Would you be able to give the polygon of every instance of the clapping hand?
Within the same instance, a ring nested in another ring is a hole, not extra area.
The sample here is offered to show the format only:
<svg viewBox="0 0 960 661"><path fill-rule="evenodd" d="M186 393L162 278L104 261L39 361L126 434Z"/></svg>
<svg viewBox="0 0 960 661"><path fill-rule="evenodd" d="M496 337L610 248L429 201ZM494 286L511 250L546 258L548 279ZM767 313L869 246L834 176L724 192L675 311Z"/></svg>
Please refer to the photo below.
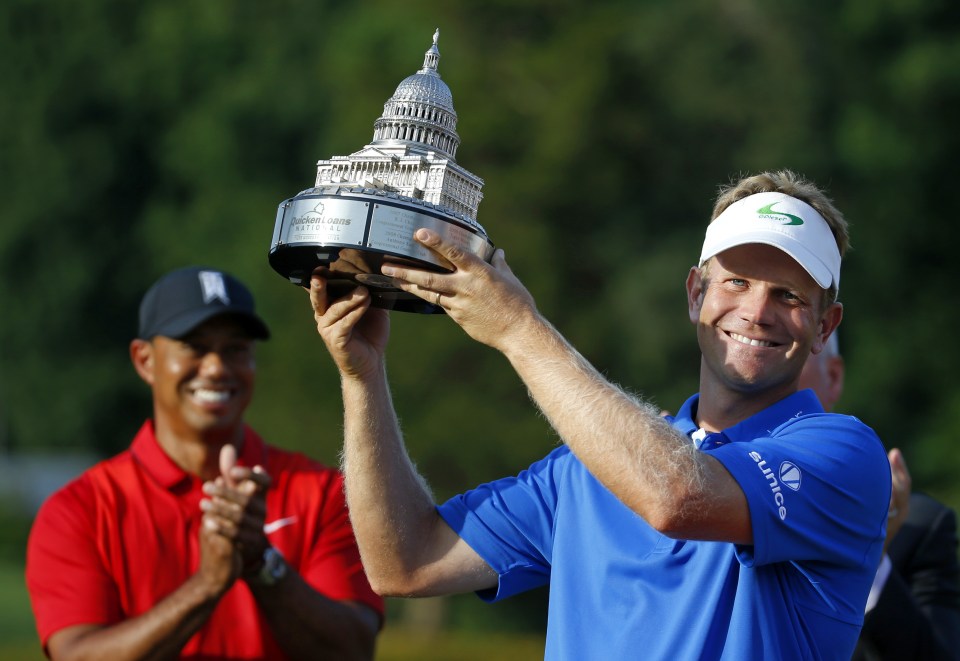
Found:
<svg viewBox="0 0 960 661"><path fill-rule="evenodd" d="M201 535L213 534L222 541L210 541L209 546L221 557L225 552L221 547L224 541L229 545L231 556L230 582L236 578L244 568L254 566L259 563L268 544L263 528L266 511L265 493L272 480L260 465L250 468L237 465L236 449L228 444L222 447L219 457L220 475L214 480L203 483L203 492L207 497L199 504L203 513Z"/></svg>

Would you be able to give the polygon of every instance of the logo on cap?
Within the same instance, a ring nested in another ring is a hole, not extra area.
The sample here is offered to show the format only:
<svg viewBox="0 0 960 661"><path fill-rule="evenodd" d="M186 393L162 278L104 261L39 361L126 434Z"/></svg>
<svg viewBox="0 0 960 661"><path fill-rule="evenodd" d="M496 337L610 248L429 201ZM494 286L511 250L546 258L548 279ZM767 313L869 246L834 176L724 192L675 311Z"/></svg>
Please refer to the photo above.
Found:
<svg viewBox="0 0 960 661"><path fill-rule="evenodd" d="M225 305L229 305L230 301L226 289L226 284L222 273L213 271L201 271L198 275L202 291L204 304L208 304L218 299Z"/></svg>
<svg viewBox="0 0 960 661"><path fill-rule="evenodd" d="M771 208L781 201L777 201L766 205L757 210L760 218L776 221L783 225L802 225L804 221L798 216L784 212L775 211Z"/></svg>

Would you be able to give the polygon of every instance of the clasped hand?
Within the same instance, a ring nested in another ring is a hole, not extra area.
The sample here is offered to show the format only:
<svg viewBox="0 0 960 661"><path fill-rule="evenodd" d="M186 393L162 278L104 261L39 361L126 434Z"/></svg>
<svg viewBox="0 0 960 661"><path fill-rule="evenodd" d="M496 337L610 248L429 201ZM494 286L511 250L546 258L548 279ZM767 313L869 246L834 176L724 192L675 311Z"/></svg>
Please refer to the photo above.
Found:
<svg viewBox="0 0 960 661"><path fill-rule="evenodd" d="M247 568L258 566L268 543L264 530L266 511L265 493L271 482L269 475L259 466L250 468L236 465L237 456L235 448L228 444L221 449L219 460L221 474L214 480L203 483L205 497L199 505L203 512L200 535L201 560L199 570L207 572L214 582L222 583L224 590Z"/></svg>

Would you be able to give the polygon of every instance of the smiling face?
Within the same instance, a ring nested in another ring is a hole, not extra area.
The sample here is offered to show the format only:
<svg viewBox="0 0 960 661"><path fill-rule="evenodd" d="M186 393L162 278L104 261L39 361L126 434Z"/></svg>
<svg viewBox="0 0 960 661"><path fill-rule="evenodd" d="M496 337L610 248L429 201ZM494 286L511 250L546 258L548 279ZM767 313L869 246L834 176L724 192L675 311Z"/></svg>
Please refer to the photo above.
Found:
<svg viewBox="0 0 960 661"><path fill-rule="evenodd" d="M131 355L140 376L151 386L153 393L155 425L159 435L168 431L178 438L198 438L217 443L235 440L242 431L243 415L252 398L255 376L254 341L239 323L226 315L206 321L181 339L158 336L149 341L136 339L131 345Z"/></svg>
<svg viewBox="0 0 960 661"><path fill-rule="evenodd" d="M824 339L839 323L842 312L840 304L825 304L825 292L795 260L777 248L762 244L746 244L726 250L710 260L702 269L692 268L687 281L689 316L696 325L703 361L701 392L722 392L738 395L765 394L765 401L776 401L795 391L798 377L808 356L822 349Z"/></svg>

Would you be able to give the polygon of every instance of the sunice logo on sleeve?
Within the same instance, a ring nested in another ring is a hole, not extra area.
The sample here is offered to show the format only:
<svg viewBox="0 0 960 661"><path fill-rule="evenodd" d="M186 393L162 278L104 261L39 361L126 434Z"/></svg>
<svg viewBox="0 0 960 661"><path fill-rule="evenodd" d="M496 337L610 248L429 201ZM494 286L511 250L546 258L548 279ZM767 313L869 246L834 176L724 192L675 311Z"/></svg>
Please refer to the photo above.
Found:
<svg viewBox="0 0 960 661"><path fill-rule="evenodd" d="M757 210L758 216L760 218L777 222L782 225L801 225L805 222L798 216L784 212L779 211L775 211L771 208L782 200L765 205Z"/></svg>
<svg viewBox="0 0 960 661"><path fill-rule="evenodd" d="M786 520L787 510L784 495L781 486L785 486L794 491L799 491L802 475L799 467L789 461L782 462L776 475L757 451L752 451L748 454L756 463L767 482L773 497L777 512L781 520Z"/></svg>

